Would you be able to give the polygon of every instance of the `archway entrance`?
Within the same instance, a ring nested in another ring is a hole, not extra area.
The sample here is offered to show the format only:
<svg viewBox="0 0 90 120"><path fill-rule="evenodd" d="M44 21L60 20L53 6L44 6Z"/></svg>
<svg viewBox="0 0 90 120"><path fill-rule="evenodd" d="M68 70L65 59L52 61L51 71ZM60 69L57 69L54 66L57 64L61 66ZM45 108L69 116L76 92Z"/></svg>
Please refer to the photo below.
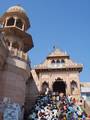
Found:
<svg viewBox="0 0 90 120"><path fill-rule="evenodd" d="M53 85L53 92L65 93L63 94L66 95L66 83L63 81L55 81Z"/></svg>
<svg viewBox="0 0 90 120"><path fill-rule="evenodd" d="M46 93L44 92L48 89L46 88L49 88L49 86L47 82L43 82L42 85L42 90L41 88L42 91L40 92L44 93Z"/></svg>

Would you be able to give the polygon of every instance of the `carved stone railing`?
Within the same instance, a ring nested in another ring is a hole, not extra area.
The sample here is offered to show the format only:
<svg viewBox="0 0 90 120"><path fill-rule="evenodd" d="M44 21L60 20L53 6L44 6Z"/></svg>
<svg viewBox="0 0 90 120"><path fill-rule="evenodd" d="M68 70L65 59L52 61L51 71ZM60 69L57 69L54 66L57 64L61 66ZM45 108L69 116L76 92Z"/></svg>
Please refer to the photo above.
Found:
<svg viewBox="0 0 90 120"><path fill-rule="evenodd" d="M13 47L10 51L10 55L13 57L16 57L23 60L27 61L27 53L24 53L24 52L14 48Z"/></svg>

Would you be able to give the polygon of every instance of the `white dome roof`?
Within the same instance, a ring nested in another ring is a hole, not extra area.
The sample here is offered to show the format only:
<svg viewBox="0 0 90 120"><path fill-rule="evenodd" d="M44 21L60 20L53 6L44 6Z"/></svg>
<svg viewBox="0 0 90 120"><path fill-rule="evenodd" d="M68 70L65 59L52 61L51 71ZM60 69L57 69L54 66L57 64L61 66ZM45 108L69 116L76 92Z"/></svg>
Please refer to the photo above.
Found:
<svg viewBox="0 0 90 120"><path fill-rule="evenodd" d="M26 14L25 10L20 6L18 5L14 6L13 6L9 8L6 12L20 12Z"/></svg>

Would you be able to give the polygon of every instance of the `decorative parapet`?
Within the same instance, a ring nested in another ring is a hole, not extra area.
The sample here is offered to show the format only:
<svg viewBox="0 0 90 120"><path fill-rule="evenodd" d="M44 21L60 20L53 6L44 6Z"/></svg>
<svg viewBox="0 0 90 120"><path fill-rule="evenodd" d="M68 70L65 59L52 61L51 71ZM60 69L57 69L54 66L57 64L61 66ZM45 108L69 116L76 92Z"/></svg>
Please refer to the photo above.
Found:
<svg viewBox="0 0 90 120"><path fill-rule="evenodd" d="M77 64L69 65L71 64L66 65L60 64L61 65L56 64L52 65L50 64L48 65L40 64L36 66L35 65L34 69L39 70L48 70L46 69L51 70L57 69L62 70L68 71L66 70L78 70L80 73L82 70L83 66L84 65L80 64L75 65Z"/></svg>

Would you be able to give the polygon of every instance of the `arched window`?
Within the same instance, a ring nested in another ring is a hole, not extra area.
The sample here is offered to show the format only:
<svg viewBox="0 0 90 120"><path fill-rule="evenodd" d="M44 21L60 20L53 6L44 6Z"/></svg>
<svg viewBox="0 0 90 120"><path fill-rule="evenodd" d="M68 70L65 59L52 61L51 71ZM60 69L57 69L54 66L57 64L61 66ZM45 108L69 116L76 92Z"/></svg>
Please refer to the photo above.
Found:
<svg viewBox="0 0 90 120"><path fill-rule="evenodd" d="M64 59L61 59L61 62L62 64L65 63Z"/></svg>
<svg viewBox="0 0 90 120"><path fill-rule="evenodd" d="M71 93L73 94L75 89L78 87L77 84L78 83L73 80L71 83Z"/></svg>
<svg viewBox="0 0 90 120"><path fill-rule="evenodd" d="M58 60L57 58L56 63L59 64L60 62L59 58Z"/></svg>
<svg viewBox="0 0 90 120"><path fill-rule="evenodd" d="M7 22L7 26L11 26L14 25L15 19L12 17L8 19Z"/></svg>
<svg viewBox="0 0 90 120"><path fill-rule="evenodd" d="M15 48L19 49L19 44L16 42L15 41L12 45L13 48Z"/></svg>
<svg viewBox="0 0 90 120"><path fill-rule="evenodd" d="M73 80L71 83L71 87L73 88L77 88L77 83Z"/></svg>
<svg viewBox="0 0 90 120"><path fill-rule="evenodd" d="M48 87L49 89L49 86L47 82L46 81L42 83L42 93L45 93L47 89Z"/></svg>
<svg viewBox="0 0 90 120"><path fill-rule="evenodd" d="M54 64L55 64L55 60L52 60L51 63Z"/></svg>
<svg viewBox="0 0 90 120"><path fill-rule="evenodd" d="M17 19L16 22L16 26L20 28L21 30L23 25L23 24L21 20L22 19Z"/></svg>

